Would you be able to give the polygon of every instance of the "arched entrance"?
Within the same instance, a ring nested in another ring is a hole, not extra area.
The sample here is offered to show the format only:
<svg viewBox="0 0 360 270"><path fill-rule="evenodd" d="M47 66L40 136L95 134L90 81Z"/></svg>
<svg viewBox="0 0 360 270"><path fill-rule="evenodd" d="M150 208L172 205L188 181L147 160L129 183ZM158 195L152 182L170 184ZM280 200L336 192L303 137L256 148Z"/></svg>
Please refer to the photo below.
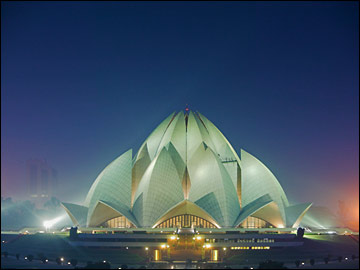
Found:
<svg viewBox="0 0 360 270"><path fill-rule="evenodd" d="M189 214L184 214L180 215L174 216L162 222L158 225L157 224L156 228L173 228L177 227L186 228L192 227L203 228L216 228L216 226L207 220L197 216Z"/></svg>

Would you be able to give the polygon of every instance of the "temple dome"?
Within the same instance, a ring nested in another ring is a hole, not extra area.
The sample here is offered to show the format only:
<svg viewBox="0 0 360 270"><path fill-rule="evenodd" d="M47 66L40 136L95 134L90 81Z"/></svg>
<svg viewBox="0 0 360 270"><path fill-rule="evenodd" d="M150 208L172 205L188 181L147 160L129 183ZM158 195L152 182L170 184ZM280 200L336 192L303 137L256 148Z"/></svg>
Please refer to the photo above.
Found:
<svg viewBox="0 0 360 270"><path fill-rule="evenodd" d="M175 213L179 216L190 216L196 227L199 218L215 227L236 227L242 224L250 216L261 220L274 227L296 227L311 204L289 205L288 200L279 182L270 170L260 161L248 152L241 150L241 160L229 142L213 123L198 112L189 111L173 113L159 124L143 143L133 158L131 149L110 163L99 175L92 185L83 206L62 203L74 222L84 226L97 226L109 220L122 216L130 224L135 227L151 227L158 226L160 220L165 223L164 216L173 221L171 213Z"/></svg>

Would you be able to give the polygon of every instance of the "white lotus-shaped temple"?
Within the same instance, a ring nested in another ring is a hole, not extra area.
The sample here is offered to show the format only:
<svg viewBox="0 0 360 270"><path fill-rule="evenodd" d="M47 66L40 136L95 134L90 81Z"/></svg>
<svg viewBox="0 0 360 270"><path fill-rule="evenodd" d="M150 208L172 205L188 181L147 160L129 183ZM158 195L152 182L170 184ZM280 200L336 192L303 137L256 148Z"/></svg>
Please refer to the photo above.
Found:
<svg viewBox="0 0 360 270"><path fill-rule="evenodd" d="M209 120L199 113L190 112L181 112L172 114L159 125L144 142L135 156L132 156L132 150L127 151L112 162L100 173L91 187L83 205L62 203L75 225L90 227L150 227L154 228L183 227L204 227L208 228L237 227L253 228L270 227L282 228L287 227L297 227L306 211L310 208L311 203L289 205L287 198L280 184L268 168L256 158L242 149L240 158L222 133Z"/></svg>

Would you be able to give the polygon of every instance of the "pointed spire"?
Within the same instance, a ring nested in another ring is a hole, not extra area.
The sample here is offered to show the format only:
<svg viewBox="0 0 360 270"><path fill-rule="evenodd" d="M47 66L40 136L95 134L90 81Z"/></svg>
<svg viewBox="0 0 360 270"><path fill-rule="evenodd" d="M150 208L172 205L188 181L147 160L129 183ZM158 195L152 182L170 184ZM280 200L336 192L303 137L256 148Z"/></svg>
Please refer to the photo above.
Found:
<svg viewBox="0 0 360 270"><path fill-rule="evenodd" d="M186 105L185 112L188 113L189 112L189 108L187 103Z"/></svg>
<svg viewBox="0 0 360 270"><path fill-rule="evenodd" d="M186 104L185 112L184 116L185 118L185 122L186 132L187 130L188 121L189 111L188 104Z"/></svg>

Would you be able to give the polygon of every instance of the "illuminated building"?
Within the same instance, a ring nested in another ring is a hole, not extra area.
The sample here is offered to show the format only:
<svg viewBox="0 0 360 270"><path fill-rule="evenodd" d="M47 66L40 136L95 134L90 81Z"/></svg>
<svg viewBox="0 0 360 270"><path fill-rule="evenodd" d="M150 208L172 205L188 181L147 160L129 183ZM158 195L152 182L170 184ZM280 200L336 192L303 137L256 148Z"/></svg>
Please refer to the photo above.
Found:
<svg viewBox="0 0 360 270"><path fill-rule="evenodd" d="M58 182L58 178L57 171L48 165L48 164L45 160L31 159L27 161L27 187L28 195L31 201L35 203L37 207L43 207L43 204L51 198L51 197L56 195L57 186Z"/></svg>
<svg viewBox="0 0 360 270"><path fill-rule="evenodd" d="M269 169L255 157L244 150L240 151L241 159L223 134L203 115L186 110L185 114L181 112L171 114L154 130L141 146L134 158L131 149L114 160L101 172L92 185L83 204L61 203L75 224L84 227L117 227L158 228L181 227L214 228L235 228L239 227L254 228L296 228L312 203L290 205L282 187Z"/></svg>

